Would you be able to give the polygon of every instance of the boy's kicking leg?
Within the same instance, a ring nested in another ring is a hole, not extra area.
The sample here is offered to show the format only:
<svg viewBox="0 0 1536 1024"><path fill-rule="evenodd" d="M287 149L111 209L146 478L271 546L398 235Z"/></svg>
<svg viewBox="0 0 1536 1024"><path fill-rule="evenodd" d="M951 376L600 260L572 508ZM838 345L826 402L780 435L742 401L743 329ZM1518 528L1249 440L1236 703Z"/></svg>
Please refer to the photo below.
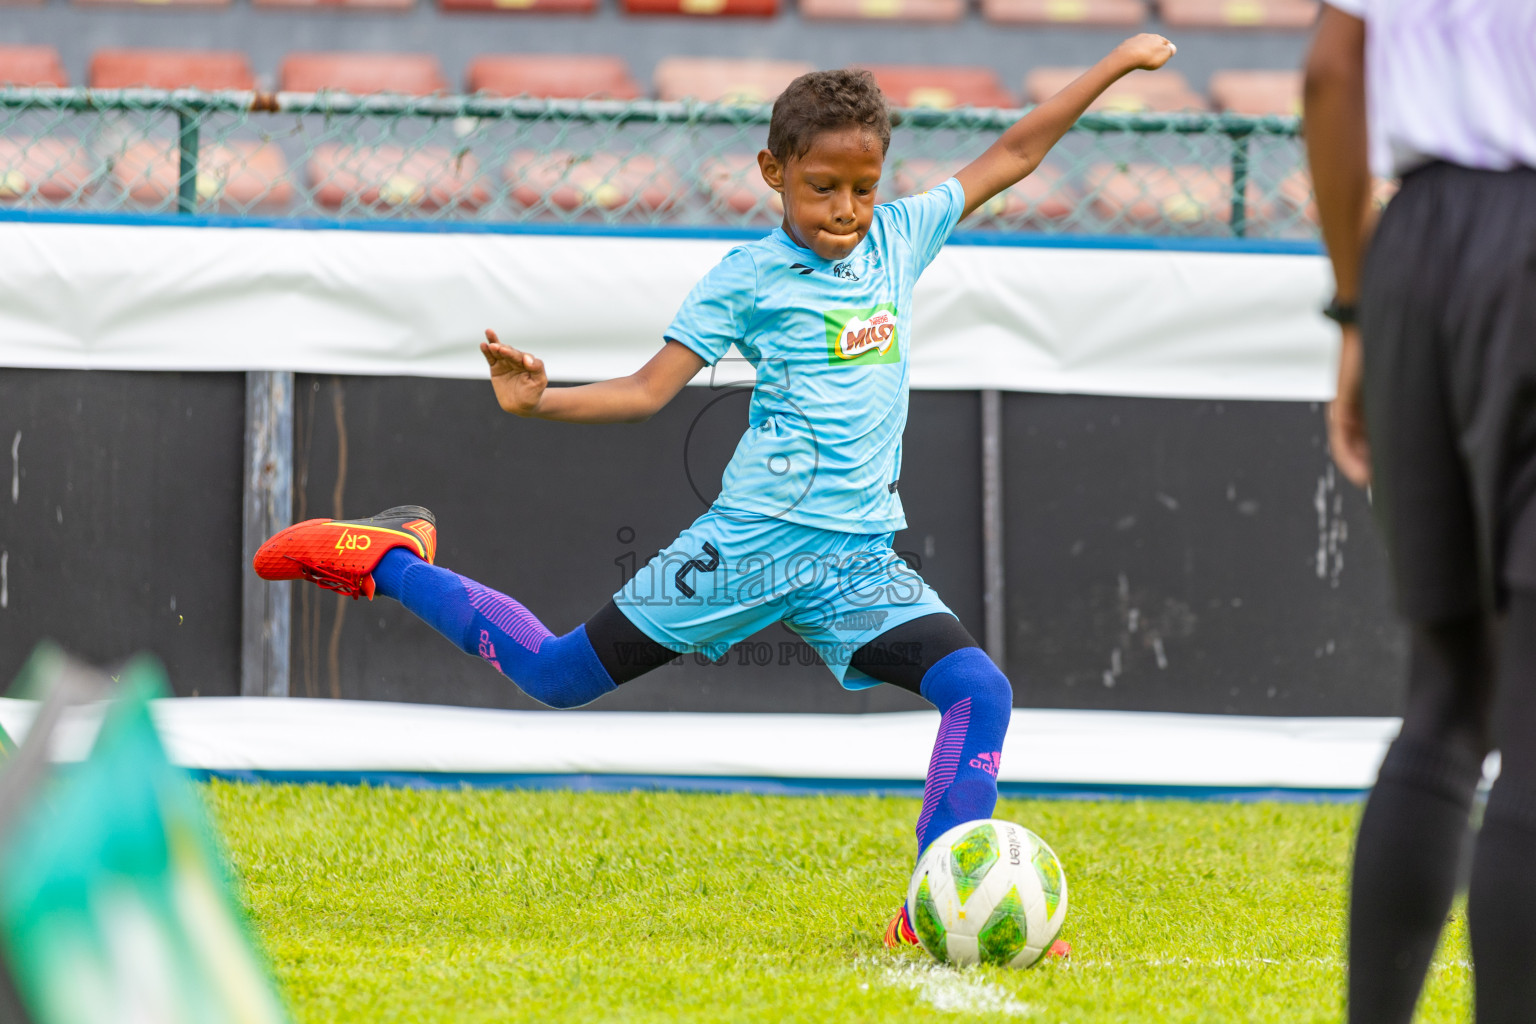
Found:
<svg viewBox="0 0 1536 1024"><path fill-rule="evenodd" d="M433 515L422 507L404 506L361 521L311 520L281 531L262 546L255 559L255 570L265 579L309 579L326 588L356 597L378 594L398 600L462 650L492 664L531 697L555 708L581 706L676 656L644 635L611 602L587 623L558 638L518 601L434 564L436 535Z"/></svg>
<svg viewBox="0 0 1536 1024"><path fill-rule="evenodd" d="M1014 697L1008 680L952 614L935 612L890 629L855 652L849 666L871 677L920 694L940 709L941 719L926 778L923 802L916 828L918 856L934 839L961 822L992 817L997 798L997 771ZM917 943L903 909L887 928L886 944Z"/></svg>

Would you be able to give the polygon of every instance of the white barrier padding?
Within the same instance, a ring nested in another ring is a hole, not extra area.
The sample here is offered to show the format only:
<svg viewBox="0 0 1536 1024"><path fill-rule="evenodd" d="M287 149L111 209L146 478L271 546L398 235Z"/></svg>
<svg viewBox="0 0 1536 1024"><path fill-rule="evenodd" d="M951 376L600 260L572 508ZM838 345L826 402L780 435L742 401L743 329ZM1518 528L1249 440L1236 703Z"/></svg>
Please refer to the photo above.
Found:
<svg viewBox="0 0 1536 1024"><path fill-rule="evenodd" d="M301 699L185 698L155 701L152 713L173 760L184 767L216 771L503 775L600 775L736 779L843 780L922 783L940 719L935 711L852 715L593 712L521 712L375 702ZM1000 782L1092 787L1226 788L1360 791L1371 786L1387 744L1400 726L1396 718L1290 718L1014 709L1003 753ZM67 722L54 756L76 760L87 753L100 709L84 709ZM20 740L36 710L32 702L0 698L0 725Z"/></svg>
<svg viewBox="0 0 1536 1024"><path fill-rule="evenodd" d="M193 371L267 370L473 378L486 374L477 346L485 327L496 328L504 341L542 356L555 381L590 381L633 373L660 347L664 330L690 288L735 242L675 238L149 226L0 222L0 366ZM981 389L1161 397L1300 400L1330 399L1336 331L1318 313L1332 285L1325 259L1315 255L950 244L922 277L913 303L912 386L930 389Z"/></svg>

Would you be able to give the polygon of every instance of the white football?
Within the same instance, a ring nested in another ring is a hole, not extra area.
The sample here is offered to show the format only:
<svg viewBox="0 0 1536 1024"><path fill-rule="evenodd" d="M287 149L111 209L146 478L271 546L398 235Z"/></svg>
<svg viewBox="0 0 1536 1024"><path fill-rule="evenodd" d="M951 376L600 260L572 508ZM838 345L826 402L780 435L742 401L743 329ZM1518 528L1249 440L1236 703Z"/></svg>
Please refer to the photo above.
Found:
<svg viewBox="0 0 1536 1024"><path fill-rule="evenodd" d="M984 963L1023 968L1035 964L1058 936L1068 909L1067 883L1058 858L1042 839L1018 824L993 818L957 824L933 841L920 858L910 884L906 904L907 916L923 947L939 961L960 965Z"/></svg>

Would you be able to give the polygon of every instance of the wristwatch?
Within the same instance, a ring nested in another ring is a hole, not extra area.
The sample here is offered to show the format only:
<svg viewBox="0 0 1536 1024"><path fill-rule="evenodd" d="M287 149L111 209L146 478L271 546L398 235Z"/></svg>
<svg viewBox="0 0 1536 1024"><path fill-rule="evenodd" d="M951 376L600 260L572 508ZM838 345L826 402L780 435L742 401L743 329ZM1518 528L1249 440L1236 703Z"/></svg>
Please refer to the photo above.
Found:
<svg viewBox="0 0 1536 1024"><path fill-rule="evenodd" d="M1357 323L1357 307L1352 302L1348 304L1341 302L1336 295L1322 311L1323 315L1333 320L1342 326L1349 326Z"/></svg>

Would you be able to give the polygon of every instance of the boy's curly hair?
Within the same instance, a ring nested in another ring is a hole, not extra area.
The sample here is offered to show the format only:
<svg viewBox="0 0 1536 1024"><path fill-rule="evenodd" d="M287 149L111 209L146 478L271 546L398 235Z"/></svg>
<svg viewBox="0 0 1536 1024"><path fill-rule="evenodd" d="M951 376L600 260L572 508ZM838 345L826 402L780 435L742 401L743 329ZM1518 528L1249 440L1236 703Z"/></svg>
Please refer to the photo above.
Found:
<svg viewBox="0 0 1536 1024"><path fill-rule="evenodd" d="M891 118L883 95L869 71L860 69L841 69L808 73L794 79L773 104L766 148L780 161L804 156L818 134L847 127L861 127L879 139L883 156L888 150L891 132Z"/></svg>

